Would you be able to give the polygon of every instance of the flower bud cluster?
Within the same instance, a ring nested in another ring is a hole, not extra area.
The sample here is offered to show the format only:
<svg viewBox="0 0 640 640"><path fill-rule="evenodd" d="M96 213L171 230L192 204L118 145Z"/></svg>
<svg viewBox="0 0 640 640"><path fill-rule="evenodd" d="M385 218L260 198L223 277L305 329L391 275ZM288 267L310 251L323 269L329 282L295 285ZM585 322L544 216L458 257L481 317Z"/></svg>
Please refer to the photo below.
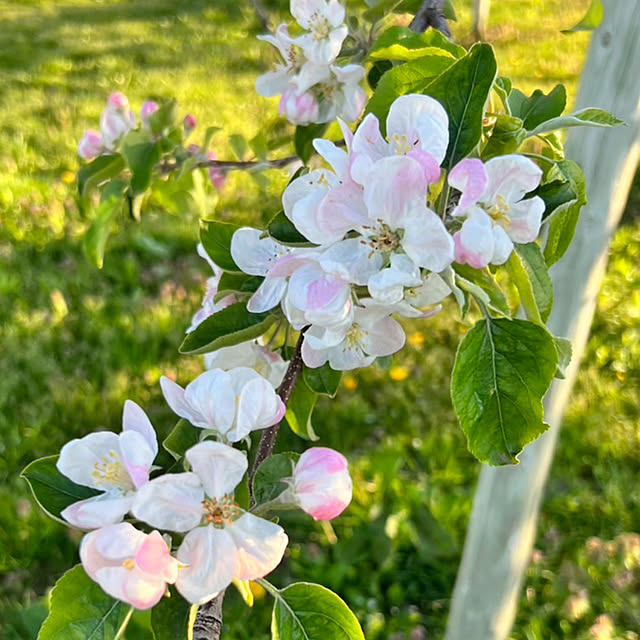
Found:
<svg viewBox="0 0 640 640"><path fill-rule="evenodd" d="M281 24L274 33L258 37L277 48L282 58L275 70L257 78L256 89L259 94L266 97L281 95L279 113L293 123L299 125L330 122L339 116L349 122L355 121L360 115L366 101L366 95L360 84L365 74L364 68L356 63L340 66L335 63L349 30L344 23L345 13L344 7L336 0L291 0L290 9L303 33L295 37L291 36L287 24Z"/></svg>
<svg viewBox="0 0 640 640"><path fill-rule="evenodd" d="M478 268L506 262L515 243L530 243L538 236L544 204L540 197L523 198L540 183L542 172L530 159L517 155L499 156L483 164L479 159L464 159L449 172L448 185L459 193L458 204L452 212L441 217L432 209L433 194L441 184L442 167L449 141L448 115L438 101L423 95L405 95L393 102L386 123L386 139L381 134L378 119L372 114L367 115L354 134L339 120L346 146L345 150L326 140L316 139L313 146L332 168L315 170L292 181L283 194L283 210L299 232L315 246L288 247L252 228L241 228L232 237L231 255L243 272L266 278L247 304L250 312L264 312L279 304L290 324L297 330L307 327L301 354L308 367L319 367L328 361L333 370L347 370L369 365L377 357L390 355L402 347L406 338L400 324L391 316L428 317L439 309L434 306L452 292L442 275L447 275L454 260Z"/></svg>

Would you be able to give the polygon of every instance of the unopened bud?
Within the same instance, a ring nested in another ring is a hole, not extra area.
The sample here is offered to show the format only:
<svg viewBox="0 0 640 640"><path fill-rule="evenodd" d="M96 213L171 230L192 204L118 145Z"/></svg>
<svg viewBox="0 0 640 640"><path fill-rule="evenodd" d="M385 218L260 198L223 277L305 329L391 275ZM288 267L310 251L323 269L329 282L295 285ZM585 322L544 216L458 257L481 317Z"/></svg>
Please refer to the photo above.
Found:
<svg viewBox="0 0 640 640"><path fill-rule="evenodd" d="M144 126L148 128L148 121L150 116L159 109L158 104L154 101L145 101L140 110L140 117L142 122Z"/></svg>
<svg viewBox="0 0 640 640"><path fill-rule="evenodd" d="M127 97L123 93L119 92L114 92L108 97L107 104L110 108L123 111L127 109L129 104Z"/></svg>
<svg viewBox="0 0 640 640"><path fill-rule="evenodd" d="M211 182L215 189L220 190L224 184L225 180L225 176L218 168L214 167L209 167L208 174ZM208 151L208 156L210 160L216 160L217 158L216 154L212 151Z"/></svg>
<svg viewBox="0 0 640 640"><path fill-rule="evenodd" d="M317 100L311 93L307 92L297 96L295 89L291 88L285 91L282 95L279 104L279 113L293 123L300 125L306 125L316 121L319 114L319 108Z"/></svg>
<svg viewBox="0 0 640 640"><path fill-rule="evenodd" d="M90 160L100 155L102 148L102 139L100 133L94 130L87 130L80 141L77 148L78 154L85 160Z"/></svg>
<svg viewBox="0 0 640 640"><path fill-rule="evenodd" d="M184 118L183 123L184 129L187 134L191 132L195 128L197 123L195 117L191 114L187 114Z"/></svg>

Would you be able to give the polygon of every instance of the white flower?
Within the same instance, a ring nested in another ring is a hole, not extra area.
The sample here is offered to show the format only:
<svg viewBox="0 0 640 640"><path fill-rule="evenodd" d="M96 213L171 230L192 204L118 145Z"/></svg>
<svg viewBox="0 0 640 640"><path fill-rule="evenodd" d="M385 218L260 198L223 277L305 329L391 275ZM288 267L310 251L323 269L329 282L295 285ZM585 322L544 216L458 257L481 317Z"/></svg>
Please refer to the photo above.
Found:
<svg viewBox="0 0 640 640"><path fill-rule="evenodd" d="M252 431L266 428L280 422L285 412L285 406L277 395L272 385L255 371L246 367L239 367L226 371L215 369L202 373L184 389L169 379L163 376L160 381L162 391L167 402L175 413L197 427L214 431L228 442L236 442L242 440Z"/></svg>
<svg viewBox="0 0 640 640"><path fill-rule="evenodd" d="M88 161L98 156L102 151L102 138L99 132L92 130L86 130L77 147L78 155L83 159Z"/></svg>
<svg viewBox="0 0 640 640"><path fill-rule="evenodd" d="M131 508L136 490L148 482L150 469L158 450L155 432L146 414L134 401L126 400L123 412L123 431L120 435L110 432L94 432L81 439L72 440L63 447L56 465L59 471L75 483L105 492L100 495L74 503L61 512L62 517L73 525L83 529L94 529L120 521Z"/></svg>
<svg viewBox="0 0 640 640"><path fill-rule="evenodd" d="M135 114L131 111L126 97L120 93L115 93L110 95L107 103L107 107L102 112L100 120L100 130L104 147L109 150L114 150L116 144L121 137L136 126L136 119Z"/></svg>
<svg viewBox="0 0 640 640"><path fill-rule="evenodd" d="M234 501L233 492L247 470L247 459L241 452L221 443L207 441L190 448L185 455L193 472L162 476L150 482L137 497L133 510L136 517L152 526L171 531L188 532L178 550L177 557L182 565L175 584L182 595L192 604L201 604L213 598L234 580L255 580L271 572L280 563L289 539L280 526L242 511Z"/></svg>
<svg viewBox="0 0 640 640"><path fill-rule="evenodd" d="M500 265L507 261L513 249L513 243L532 243L538 235L545 206L543 199L537 196L524 200L525 195L539 185L543 171L531 160L521 155L513 154L493 158L484 164L479 159L464 159L453 168L448 177L449 184L461 192L459 203L453 211L453 216L467 216L461 228L454 236L456 261L468 264L474 268L483 268L490 264Z"/></svg>
<svg viewBox="0 0 640 640"><path fill-rule="evenodd" d="M294 40L302 49L308 59L318 64L329 64L333 62L340 52L342 44L348 33L347 27L343 24L345 15L345 8L336 0L291 0L290 9L293 16L301 27L309 32L298 37Z"/></svg>

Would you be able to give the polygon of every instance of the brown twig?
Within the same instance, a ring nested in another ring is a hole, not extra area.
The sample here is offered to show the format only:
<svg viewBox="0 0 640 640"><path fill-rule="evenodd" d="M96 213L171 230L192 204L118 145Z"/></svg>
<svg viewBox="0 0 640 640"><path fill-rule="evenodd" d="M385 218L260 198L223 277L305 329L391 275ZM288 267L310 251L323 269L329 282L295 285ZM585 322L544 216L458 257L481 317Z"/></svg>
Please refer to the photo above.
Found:
<svg viewBox="0 0 640 640"><path fill-rule="evenodd" d="M198 608L192 631L192 640L218 640L220 636L222 628L222 608L225 592L223 591L212 600L202 605Z"/></svg>
<svg viewBox="0 0 640 640"><path fill-rule="evenodd" d="M448 38L452 36L443 11L444 0L424 0L418 11L408 27L415 32L421 33L431 26L439 31Z"/></svg>
<svg viewBox="0 0 640 640"><path fill-rule="evenodd" d="M244 161L208 160L199 162L192 168L216 168L222 170L249 170L256 167L275 168L283 168L295 162L300 162L300 158L296 155L270 160ZM182 165L178 162L165 162L159 165L160 172L166 175L180 169Z"/></svg>

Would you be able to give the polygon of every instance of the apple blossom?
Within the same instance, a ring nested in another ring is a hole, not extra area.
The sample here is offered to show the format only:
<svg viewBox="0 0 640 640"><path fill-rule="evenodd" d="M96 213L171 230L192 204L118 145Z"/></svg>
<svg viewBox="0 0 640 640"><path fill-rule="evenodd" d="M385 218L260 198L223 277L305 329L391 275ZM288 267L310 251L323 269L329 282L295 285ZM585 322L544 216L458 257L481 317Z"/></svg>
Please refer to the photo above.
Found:
<svg viewBox="0 0 640 640"><path fill-rule="evenodd" d="M140 110L140 118L144 127L149 129L149 117L159 109L159 105L154 101L145 101Z"/></svg>
<svg viewBox="0 0 640 640"><path fill-rule="evenodd" d="M175 413L197 427L214 431L226 441L235 442L242 440L252 431L266 428L280 422L285 412L285 406L270 383L255 371L246 367L237 367L228 371L217 369L207 370L190 383L184 389L169 379L163 376L160 381L165 399Z"/></svg>
<svg viewBox="0 0 640 640"><path fill-rule="evenodd" d="M166 592L166 585L175 583L178 573L178 561L171 556L166 542L157 531L146 534L136 529L128 522L109 525L85 535L80 546L80 558L86 573L108 594L139 609L148 609L156 605Z"/></svg>
<svg viewBox="0 0 640 640"><path fill-rule="evenodd" d="M489 264L499 265L505 263L513 249L513 243L532 243L538 236L545 205L541 197L525 198L526 194L534 190L540 183L542 171L532 160L520 155L512 154L492 158L484 164L478 159L464 159L453 168L448 177L449 184L461 192L459 202L451 215L455 217L466 216L461 229L454 234L456 260L476 268L483 268Z"/></svg>
<svg viewBox="0 0 640 640"><path fill-rule="evenodd" d="M184 116L183 122L183 126L187 135L197 126L197 122L195 117L191 113Z"/></svg>
<svg viewBox="0 0 640 640"><path fill-rule="evenodd" d="M192 604L201 604L211 599L228 586L232 580L254 580L268 574L280 563L288 542L287 536L280 526L244 511L234 502L233 492L248 468L246 456L239 451L221 443L207 441L196 445L187 451L185 456L193 471L185 473L164 475L150 482L137 497L133 510L136 517L152 526L167 530L187 533L177 552L177 557L181 565L175 585L182 595Z"/></svg>
<svg viewBox="0 0 640 640"><path fill-rule="evenodd" d="M366 93L359 84L365 76L366 72L363 66L356 64L349 64L344 66L330 65L331 74L328 79L312 87L317 97L319 106L318 123L330 122L339 117L348 122L355 122L360 116L366 103Z"/></svg>
<svg viewBox="0 0 640 640"><path fill-rule="evenodd" d="M330 520L340 515L351 502L352 494L352 482L349 474L347 460L343 455L331 449L322 447L314 447L305 451L300 457L295 467L288 491L292 494L293 498L300 508L317 520Z"/></svg>
<svg viewBox="0 0 640 640"><path fill-rule="evenodd" d="M74 503L61 512L62 517L73 525L83 529L92 529L120 521L131 508L136 490L148 481L151 467L158 450L157 440L153 427L145 413L134 401L126 400L122 416L123 430L120 435L110 432L94 432L80 439L72 440L63 447L56 465L59 471L75 483L102 491L100 495Z"/></svg>
<svg viewBox="0 0 640 640"><path fill-rule="evenodd" d="M290 5L291 13L301 27L309 32L301 35L294 40L301 48L309 60L319 64L329 64L335 60L348 33L347 27L343 24L345 16L345 8L336 0L291 0Z"/></svg>
<svg viewBox="0 0 640 640"><path fill-rule="evenodd" d="M282 93L278 109L279 113L294 124L301 125L307 125L318 121L319 113L319 107L318 102L313 93L309 91L302 93L298 93L294 87L289 87Z"/></svg>
<svg viewBox="0 0 640 640"><path fill-rule="evenodd" d="M87 130L84 134L77 147L78 155L85 160L90 160L100 155L102 148L102 138L99 132L92 130Z"/></svg>
<svg viewBox="0 0 640 640"><path fill-rule="evenodd" d="M136 119L135 115L129 108L127 97L120 93L112 93L107 102L107 106L103 111L100 118L100 129L104 147L110 150L114 150L116 143L123 135L136 126Z"/></svg>

